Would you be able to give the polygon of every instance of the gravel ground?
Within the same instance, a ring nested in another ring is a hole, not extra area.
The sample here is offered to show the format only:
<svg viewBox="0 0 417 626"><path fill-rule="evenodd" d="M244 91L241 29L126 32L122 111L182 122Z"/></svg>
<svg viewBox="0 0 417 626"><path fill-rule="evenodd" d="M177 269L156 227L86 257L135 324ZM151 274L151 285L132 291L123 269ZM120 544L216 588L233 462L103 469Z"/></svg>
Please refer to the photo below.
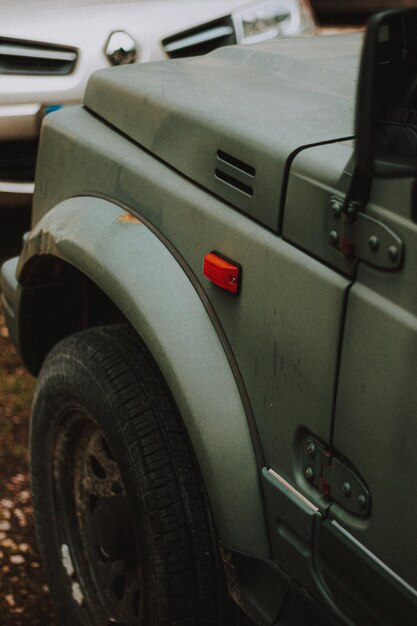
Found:
<svg viewBox="0 0 417 626"><path fill-rule="evenodd" d="M28 470L28 453L27 449L31 400L36 382L25 370L9 338L2 313L0 308L0 626L56 626L56 620L41 566L35 537ZM0 263L19 252L22 226L16 218L8 224L6 241L0 236ZM11 226L18 234L14 235Z"/></svg>
<svg viewBox="0 0 417 626"><path fill-rule="evenodd" d="M23 368L14 348L8 338L3 316L0 314L0 470L1 474L0 491L0 626L55 626L54 614L40 563L34 530L28 469L28 458L27 445L30 407L35 381Z"/></svg>

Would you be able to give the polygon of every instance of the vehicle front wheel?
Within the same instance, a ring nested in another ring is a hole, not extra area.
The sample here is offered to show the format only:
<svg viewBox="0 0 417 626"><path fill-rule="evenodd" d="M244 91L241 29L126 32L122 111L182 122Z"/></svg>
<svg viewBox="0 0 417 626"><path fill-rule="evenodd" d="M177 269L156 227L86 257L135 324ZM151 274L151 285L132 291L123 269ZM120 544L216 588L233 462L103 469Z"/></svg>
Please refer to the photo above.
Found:
<svg viewBox="0 0 417 626"><path fill-rule="evenodd" d="M159 370L148 351L128 325L121 325L87 330L64 339L51 351L42 368L34 401L31 431L31 472L37 534L51 592L60 615L60 624L98 626L230 625L240 622L237 610L228 597L209 506L199 468L176 406Z"/></svg>

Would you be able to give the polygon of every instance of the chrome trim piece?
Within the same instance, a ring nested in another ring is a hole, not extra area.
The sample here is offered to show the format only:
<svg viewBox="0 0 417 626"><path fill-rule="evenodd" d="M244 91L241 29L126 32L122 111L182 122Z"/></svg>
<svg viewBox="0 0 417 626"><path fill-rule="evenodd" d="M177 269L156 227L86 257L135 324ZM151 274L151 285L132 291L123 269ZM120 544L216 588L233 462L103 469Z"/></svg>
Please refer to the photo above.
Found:
<svg viewBox="0 0 417 626"><path fill-rule="evenodd" d="M308 507L315 512L319 512L319 509L312 503L303 495L298 491L287 481L281 476L271 469L266 470L277 480L284 486L289 490Z"/></svg>
<svg viewBox="0 0 417 626"><path fill-rule="evenodd" d="M110 34L105 47L105 53L111 65L115 66L134 63L137 59L137 45L134 39L129 34L124 31L115 31Z"/></svg>
<svg viewBox="0 0 417 626"><path fill-rule="evenodd" d="M41 108L40 104L31 104L0 105L0 134L2 141L9 140L35 139L38 136L41 118Z"/></svg>
<svg viewBox="0 0 417 626"><path fill-rule="evenodd" d="M164 48L167 53L175 52L192 46L197 45L234 34L234 29L230 26L219 26L186 36L170 43L165 44Z"/></svg>
<svg viewBox="0 0 417 626"><path fill-rule="evenodd" d="M38 47L31 47L23 44L5 43L0 43L0 55L4 55L18 57L23 57L37 59L49 59L59 61L72 62L76 60L77 56L76 52Z"/></svg>
<svg viewBox="0 0 417 626"><path fill-rule="evenodd" d="M22 104L0 105L0 119L4 117L26 117L36 115L40 112L40 104L34 103L24 103Z"/></svg>
<svg viewBox="0 0 417 626"><path fill-rule="evenodd" d="M4 181L0 181L0 194L4 193L11 194L33 194L35 186L33 182L24 182Z"/></svg>
<svg viewBox="0 0 417 626"><path fill-rule="evenodd" d="M332 519L331 524L366 555L370 559L401 585L410 593L417 599L417 590L409 584L392 570L382 561L339 524L337 521L333 520Z"/></svg>

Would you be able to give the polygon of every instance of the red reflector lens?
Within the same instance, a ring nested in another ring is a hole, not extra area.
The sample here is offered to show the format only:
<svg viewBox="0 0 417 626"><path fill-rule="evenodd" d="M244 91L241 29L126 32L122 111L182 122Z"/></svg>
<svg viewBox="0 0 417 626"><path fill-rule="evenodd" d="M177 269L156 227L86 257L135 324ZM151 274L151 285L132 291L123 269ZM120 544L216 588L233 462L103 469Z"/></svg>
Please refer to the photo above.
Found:
<svg viewBox="0 0 417 626"><path fill-rule="evenodd" d="M240 270L239 266L232 263L212 252L204 256L203 275L219 287L233 293L237 293L239 288L239 278Z"/></svg>

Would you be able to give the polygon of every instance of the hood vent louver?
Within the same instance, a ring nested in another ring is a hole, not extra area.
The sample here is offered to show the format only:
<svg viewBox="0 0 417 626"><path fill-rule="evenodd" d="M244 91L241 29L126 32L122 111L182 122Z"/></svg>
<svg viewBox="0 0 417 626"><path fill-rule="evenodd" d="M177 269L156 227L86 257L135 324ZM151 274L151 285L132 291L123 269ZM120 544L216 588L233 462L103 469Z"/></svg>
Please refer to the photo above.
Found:
<svg viewBox="0 0 417 626"><path fill-rule="evenodd" d="M71 73L74 69L77 58L77 51L73 49L46 44L42 44L9 39L0 39L0 74L33 75L66 75Z"/></svg>
<svg viewBox="0 0 417 626"><path fill-rule="evenodd" d="M252 166L231 155L228 154L221 150L217 150L217 159L215 171L215 178L238 191L250 197L254 196L253 183L256 173L256 169Z"/></svg>
<svg viewBox="0 0 417 626"><path fill-rule="evenodd" d="M161 42L168 57L173 58L179 58L203 55L225 45L231 45L236 43L236 37L233 22L230 16L187 30L165 39Z"/></svg>

